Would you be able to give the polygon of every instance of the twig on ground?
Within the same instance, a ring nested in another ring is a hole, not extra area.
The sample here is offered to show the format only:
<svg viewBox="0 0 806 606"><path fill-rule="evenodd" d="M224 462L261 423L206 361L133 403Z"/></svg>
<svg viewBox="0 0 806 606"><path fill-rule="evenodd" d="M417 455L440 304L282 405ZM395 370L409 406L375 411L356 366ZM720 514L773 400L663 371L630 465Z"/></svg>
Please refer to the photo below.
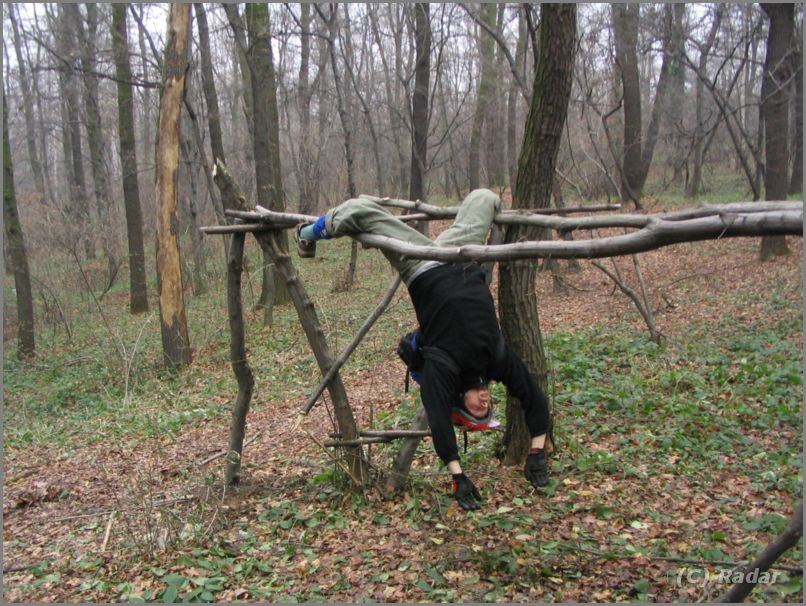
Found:
<svg viewBox="0 0 806 606"><path fill-rule="evenodd" d="M147 508L139 505L139 507L132 507L121 509L107 509L66 516L52 520L55 523L71 520L107 515L119 511L133 511ZM164 507L170 505L192 501L198 499L198 495L185 495L185 496L155 501L150 506L154 508Z"/></svg>
<svg viewBox="0 0 806 606"><path fill-rule="evenodd" d="M196 465L200 467L205 465L213 461L226 455L230 451L226 450L223 450L209 456L196 464ZM264 430L259 430L244 443L243 448L245 448L253 443L262 434Z"/></svg>
<svg viewBox="0 0 806 606"><path fill-rule="evenodd" d="M7 567L9 568L3 568L2 573L6 574L24 571L38 566L42 562L34 562L34 563L12 566Z"/></svg>
<svg viewBox="0 0 806 606"><path fill-rule="evenodd" d="M101 552L107 551L106 550L111 534L112 527L114 522L117 511L113 511L110 515L105 531L104 536L101 547Z"/></svg>
<svg viewBox="0 0 806 606"><path fill-rule="evenodd" d="M665 561L669 562L699 565L707 565L737 567L745 566L746 562L739 562L716 560L710 560L686 558L669 556L658 556L646 554L621 554L613 552L603 552L583 547L579 545L563 547L568 551L577 551L607 559L631 559L633 560L637 557L643 557L655 561ZM803 570L795 567L780 565L774 565L769 567L793 574L802 574Z"/></svg>

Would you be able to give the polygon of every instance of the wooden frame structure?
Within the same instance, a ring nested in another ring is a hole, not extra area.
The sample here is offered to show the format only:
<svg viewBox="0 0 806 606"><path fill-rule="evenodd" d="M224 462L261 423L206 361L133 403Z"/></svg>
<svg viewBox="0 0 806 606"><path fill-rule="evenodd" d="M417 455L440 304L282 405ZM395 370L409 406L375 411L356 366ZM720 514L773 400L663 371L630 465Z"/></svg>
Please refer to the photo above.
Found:
<svg viewBox="0 0 806 606"><path fill-rule="evenodd" d="M317 220L316 216L271 211L260 206L248 211L245 197L224 165L218 161L213 176L233 224L206 227L201 230L208 234L231 234L227 274L228 310L231 338L230 358L239 389L233 405L229 445L226 456L225 479L229 485L239 482L247 415L255 380L246 356L241 288L245 235L251 232L265 249L286 283L323 377L300 412L303 416L312 409L324 389L329 389L337 424L336 440L325 445L344 448L348 472L355 483L362 483L367 472L362 445L400 439L405 441L397 460L409 458L401 467L407 469L417 443L428 434L424 414L418 415L411 430L389 431L361 431L357 425L338 371L388 305L400 284L399 277L393 280L379 304L341 355L335 358L328 344L312 303L286 251L275 236L279 231ZM561 234L600 228L621 228L634 231L619 235L585 240L529 241L511 244L469 245L452 248L414 245L390 238L371 234L359 234L354 237L365 246L389 250L415 258L454 262L552 258L602 258L642 252L677 243L698 240L771 235L803 235L803 203L782 201L707 205L675 212L658 214L621 214L572 218L564 215L582 212L598 212L619 209L616 204L522 212L504 211L496 215L493 225L526 224L553 229ZM419 202L363 196L385 206L403 209L411 214L398 217L404 221L452 219L459 208L439 207Z"/></svg>

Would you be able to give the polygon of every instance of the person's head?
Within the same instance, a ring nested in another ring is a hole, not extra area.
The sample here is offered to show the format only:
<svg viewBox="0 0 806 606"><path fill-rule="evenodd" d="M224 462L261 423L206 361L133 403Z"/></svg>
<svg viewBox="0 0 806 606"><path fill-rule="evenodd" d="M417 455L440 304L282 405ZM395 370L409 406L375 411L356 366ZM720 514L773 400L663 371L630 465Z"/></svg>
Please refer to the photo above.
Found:
<svg viewBox="0 0 806 606"><path fill-rule="evenodd" d="M469 413L475 417L480 418L486 417L490 413L491 398L488 386L486 383L477 387L473 387L466 390L463 395L463 402L466 409Z"/></svg>

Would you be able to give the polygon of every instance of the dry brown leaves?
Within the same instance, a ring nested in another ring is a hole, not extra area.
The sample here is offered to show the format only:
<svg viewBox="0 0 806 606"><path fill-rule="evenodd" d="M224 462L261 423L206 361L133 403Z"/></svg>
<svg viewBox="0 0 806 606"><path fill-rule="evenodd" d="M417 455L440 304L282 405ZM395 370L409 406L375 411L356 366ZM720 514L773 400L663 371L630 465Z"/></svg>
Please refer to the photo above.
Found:
<svg viewBox="0 0 806 606"><path fill-rule="evenodd" d="M156 582L130 561L123 522L115 522L106 552L101 552L109 513L140 505L130 495L136 482L152 502L196 492L204 473L219 474L220 460L199 471L196 463L227 445L228 427L219 420L187 428L180 435L121 443L75 441L70 451L45 446L5 453L3 544L6 570L51 561L51 569L71 570L78 559L97 556L104 561L94 575L128 578L144 588ZM356 518L343 530L322 532L311 545L320 556L318 572L310 576L311 562L300 560L277 565L278 572L298 580L300 587L314 583L332 600L349 601L367 596L387 602L429 599L413 583L426 577L426 566L449 562L443 573L459 600L481 599L493 585L475 577L467 562L476 550L508 549L519 540L549 541L573 537L582 530L600 539L603 547L618 533L639 542L662 536L685 554L693 534L704 532L702 522L713 521L715 498L736 498L763 513L760 496L732 478L719 494L701 494L692 489L685 501L664 498L664 486L675 478L656 476L642 486L586 485L581 478L570 478L556 498L560 504L594 500L615 506L628 501L675 516L679 523L670 527L613 525L586 513L558 521L517 538L495 529L477 529L454 507L442 512L443 530L426 523L415 528L376 493L366 495L377 511L391 517L391 524L384 528ZM757 262L758 240L741 239L680 245L642 254L641 263L660 330L670 339L684 332L691 319L749 321L762 317L760 303L725 304L720 293L726 289L740 289L763 296L771 283L791 283L787 296L799 301L802 296L802 240L791 238L792 255L768 264ZM293 394L287 401L263 402L258 388L246 435L264 432L245 452L244 487L228 498L225 517L250 520L273 499L306 505L305 479L329 466L329 453L319 446L334 426L326 406L320 405L296 427L305 394ZM577 552L555 562L557 577L549 575L540 586L513 584L513 590L502 598L510 601L565 600L612 600L616 590L645 577L657 580L659 600L695 599L695 589L678 590L664 576L671 563L644 561L606 561ZM580 272L564 274L569 290L555 293L550 273L540 273L536 289L543 332L562 331L625 320L640 329L644 328L630 301L599 271L584 261ZM357 371L345 379L359 425L369 427L381 412L393 412L399 404L404 372L390 345L388 357L373 368ZM80 573L24 592L21 588L35 580L28 570L4 574L7 600L106 600L115 595L80 588ZM485 509L508 506L525 491L519 470L498 467L491 463L473 476L486 496ZM217 596L220 600L251 599L246 588L233 586ZM629 283L638 288L630 259L616 259ZM561 580L563 564L581 574L572 588ZM434 455L427 451L415 463L414 470L433 469ZM433 479L433 493L447 493L447 483L441 475ZM425 496L423 510L440 508L438 499ZM382 583L369 583L371 576L386 571L390 576ZM334 589L343 574L353 586L349 589ZM521 511L540 517L541 506L526 506ZM157 562L171 563L172 553L157 554ZM725 540L739 544L740 536L730 536ZM535 566L541 562L523 562L520 567Z"/></svg>

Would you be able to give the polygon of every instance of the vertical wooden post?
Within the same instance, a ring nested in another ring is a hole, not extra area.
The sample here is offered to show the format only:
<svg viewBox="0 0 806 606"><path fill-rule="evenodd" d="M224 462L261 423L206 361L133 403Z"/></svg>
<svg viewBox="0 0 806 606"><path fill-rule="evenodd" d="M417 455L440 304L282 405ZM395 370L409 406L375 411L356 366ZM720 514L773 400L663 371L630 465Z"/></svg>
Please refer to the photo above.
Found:
<svg viewBox="0 0 806 606"><path fill-rule="evenodd" d="M225 480L228 485L239 484L240 470L246 423L246 417L249 409L254 383L254 376L248 363L246 355L241 285L245 237L245 233L237 233L232 236L227 263L227 302L230 331L230 360L238 385L238 393L233 404L229 446L225 468Z"/></svg>

